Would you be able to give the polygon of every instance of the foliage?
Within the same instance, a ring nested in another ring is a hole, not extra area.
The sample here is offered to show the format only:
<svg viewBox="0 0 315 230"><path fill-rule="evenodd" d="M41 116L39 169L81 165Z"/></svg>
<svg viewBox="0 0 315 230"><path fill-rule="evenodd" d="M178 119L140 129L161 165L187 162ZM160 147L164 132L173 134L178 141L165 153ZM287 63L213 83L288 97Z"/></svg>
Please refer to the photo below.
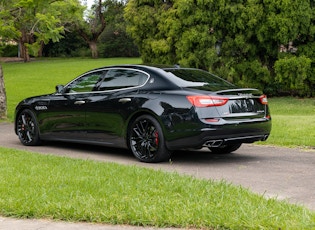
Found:
<svg viewBox="0 0 315 230"><path fill-rule="evenodd" d="M17 38L22 35L21 34L21 33L15 25L15 21L13 19L9 9L10 9L11 5L8 5L9 1L1 0L0 1L0 30L1 40L3 40L7 38L12 39Z"/></svg>
<svg viewBox="0 0 315 230"><path fill-rule="evenodd" d="M304 56L297 57L293 55L292 57L288 57L280 59L275 63L276 80L283 85L282 90L291 92L291 94L297 94L301 96L315 96L315 68L312 68L312 60Z"/></svg>
<svg viewBox="0 0 315 230"><path fill-rule="evenodd" d="M106 22L106 27L98 39L96 39L98 54L99 57L138 57L139 55L138 50L130 36L126 34L125 21L123 17L123 11L125 6L124 2L109 0L104 2L104 18ZM85 19L88 21L77 22L77 29L73 31L67 31L57 44L51 41L43 48L43 57L91 57L91 50L87 41L83 39L82 32L83 29L88 35L90 27L84 28L89 25L88 15L93 18L93 10L86 11ZM86 40L90 41L91 36L93 35L89 34Z"/></svg>
<svg viewBox="0 0 315 230"><path fill-rule="evenodd" d="M0 57L16 57L18 53L18 47L17 45L5 44L0 44Z"/></svg>
<svg viewBox="0 0 315 230"><path fill-rule="evenodd" d="M99 44L99 48L100 56L104 58L113 57L138 57L139 55L137 47L134 44L132 39L126 33L125 29L123 28L117 28L116 24L109 23L107 27L104 31L100 38Z"/></svg>
<svg viewBox="0 0 315 230"><path fill-rule="evenodd" d="M210 70L236 84L242 86L257 87L273 95L277 95L281 91L282 79L283 74L274 70L276 61L288 56L304 57L314 60L315 55L314 46L315 28L314 24L315 18L315 9L313 1L304 0L296 1L281 0L277 1L269 0L264 1L256 0L245 0L231 1L221 0L217 1L209 0L198 1L192 0L172 0L166 1L144 0L129 0L125 10L125 17L127 21L127 31L134 39L138 47L144 62L171 64L178 63L184 66L195 67ZM314 95L314 88L311 83L300 92L300 88L290 92L301 96ZM311 77L315 67L311 66L312 71L307 71L304 82L312 82ZM298 72L294 71L294 79Z"/></svg>
<svg viewBox="0 0 315 230"><path fill-rule="evenodd" d="M55 42L59 41L65 29L82 16L82 8L80 5L78 0L65 0L67 1L59 0L16 0L8 1L0 0L1 17L0 20L1 25L0 34L2 39L13 40L19 43L21 48L20 52L25 61L29 61L29 49L33 51L33 55L37 55L43 43L47 43L51 40Z"/></svg>
<svg viewBox="0 0 315 230"><path fill-rule="evenodd" d="M102 57L126 57L139 56L137 49L134 44L130 36L127 35L126 30L126 24L123 16L123 12L125 7L125 3L120 1L107 1L107 10L105 16L107 22L107 26L99 40L100 44L99 45L99 50Z"/></svg>
<svg viewBox="0 0 315 230"><path fill-rule="evenodd" d="M83 55L78 51L80 50L84 50L88 51L88 46L86 43L78 33L78 32L74 31L72 32L65 32L64 37L60 39L60 41L56 43L55 43L51 41L47 44L44 46L43 53L43 57L85 57L85 55ZM91 55L89 51L87 57L88 57L92 56Z"/></svg>
<svg viewBox="0 0 315 230"><path fill-rule="evenodd" d="M161 1L140 0L138 1L129 1L125 9L126 11L125 17L128 22L127 26L127 30L131 35L135 41L140 51L143 62L148 63L148 62L163 63L172 62L174 58L173 57L172 37L170 36L170 41L166 41L167 37L163 32L164 32L161 28L163 27L162 18L166 19L164 26L169 24L167 13L171 12L166 10L170 2L166 1L165 2Z"/></svg>

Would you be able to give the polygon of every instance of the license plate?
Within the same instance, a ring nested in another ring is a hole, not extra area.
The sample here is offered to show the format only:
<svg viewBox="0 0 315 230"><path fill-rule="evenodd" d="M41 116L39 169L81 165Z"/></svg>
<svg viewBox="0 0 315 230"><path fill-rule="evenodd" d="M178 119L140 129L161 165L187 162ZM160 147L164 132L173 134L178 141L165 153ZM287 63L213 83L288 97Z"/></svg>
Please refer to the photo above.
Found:
<svg viewBox="0 0 315 230"><path fill-rule="evenodd" d="M238 100L231 100L229 106L230 113L242 113L257 112L257 111L259 107L257 104L257 101L253 99L240 99Z"/></svg>

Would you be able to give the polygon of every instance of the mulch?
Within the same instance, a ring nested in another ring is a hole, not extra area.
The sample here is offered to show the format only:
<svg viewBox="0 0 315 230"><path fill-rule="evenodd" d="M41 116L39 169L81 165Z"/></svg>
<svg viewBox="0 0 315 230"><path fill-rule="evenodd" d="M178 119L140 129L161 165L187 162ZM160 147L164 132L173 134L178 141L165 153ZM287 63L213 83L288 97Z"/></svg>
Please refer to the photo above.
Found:
<svg viewBox="0 0 315 230"><path fill-rule="evenodd" d="M22 58L14 57L0 57L0 62L23 62L23 59Z"/></svg>

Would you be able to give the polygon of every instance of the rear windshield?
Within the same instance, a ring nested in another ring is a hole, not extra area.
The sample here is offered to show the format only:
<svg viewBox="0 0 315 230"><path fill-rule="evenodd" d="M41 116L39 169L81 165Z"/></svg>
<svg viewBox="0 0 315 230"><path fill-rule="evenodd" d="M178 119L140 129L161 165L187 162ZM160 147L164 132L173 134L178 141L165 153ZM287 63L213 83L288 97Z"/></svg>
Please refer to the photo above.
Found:
<svg viewBox="0 0 315 230"><path fill-rule="evenodd" d="M181 68L179 69L164 69L165 71L169 73L170 79L171 80L177 85L184 88L194 88L202 90L213 91L217 91L230 89L234 89L237 87L232 84L228 82L223 79L216 76L208 72L202 70L196 69L189 69Z"/></svg>

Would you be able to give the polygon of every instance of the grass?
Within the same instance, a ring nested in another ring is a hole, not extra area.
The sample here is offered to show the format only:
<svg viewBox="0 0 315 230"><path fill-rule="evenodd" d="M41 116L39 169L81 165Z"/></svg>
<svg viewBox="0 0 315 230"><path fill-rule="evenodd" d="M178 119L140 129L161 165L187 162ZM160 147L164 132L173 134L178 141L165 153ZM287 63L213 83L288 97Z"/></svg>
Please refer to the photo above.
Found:
<svg viewBox="0 0 315 230"><path fill-rule="evenodd" d="M291 147L297 147L310 148L315 149L315 98L302 99L290 97L286 97L282 98L269 98L269 105L271 110L272 120L273 125L271 135L266 143L272 145Z"/></svg>
<svg viewBox="0 0 315 230"><path fill-rule="evenodd" d="M237 187L223 181L218 182L198 179L186 176L133 166L124 166L113 163L105 163L38 154L4 148L0 148L0 215L24 218L45 218L72 221L82 221L113 224L124 224L145 226L221 229L311 229L315 227L315 213L301 207L272 199L266 199L262 196L254 194L241 187Z"/></svg>

